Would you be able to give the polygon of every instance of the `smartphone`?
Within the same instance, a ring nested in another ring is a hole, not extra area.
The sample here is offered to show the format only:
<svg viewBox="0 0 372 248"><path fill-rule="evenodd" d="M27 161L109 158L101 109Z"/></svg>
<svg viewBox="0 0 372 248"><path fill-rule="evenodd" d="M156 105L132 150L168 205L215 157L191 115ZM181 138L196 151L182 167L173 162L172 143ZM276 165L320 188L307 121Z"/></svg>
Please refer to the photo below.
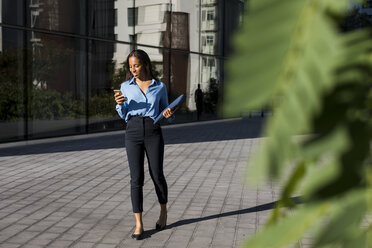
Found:
<svg viewBox="0 0 372 248"><path fill-rule="evenodd" d="M113 90L115 94L118 92L119 92L121 96L122 94L121 90L117 89L115 89ZM128 98L124 97L124 101L128 100L126 99Z"/></svg>

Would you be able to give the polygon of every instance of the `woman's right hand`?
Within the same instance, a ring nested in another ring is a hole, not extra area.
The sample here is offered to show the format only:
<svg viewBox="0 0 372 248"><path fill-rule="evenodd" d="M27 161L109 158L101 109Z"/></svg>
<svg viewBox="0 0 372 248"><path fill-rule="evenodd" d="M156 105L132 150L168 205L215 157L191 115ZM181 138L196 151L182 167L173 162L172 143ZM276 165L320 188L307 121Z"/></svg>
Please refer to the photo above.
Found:
<svg viewBox="0 0 372 248"><path fill-rule="evenodd" d="M114 96L116 103L122 105L126 100L126 99L120 92L116 92L115 91Z"/></svg>

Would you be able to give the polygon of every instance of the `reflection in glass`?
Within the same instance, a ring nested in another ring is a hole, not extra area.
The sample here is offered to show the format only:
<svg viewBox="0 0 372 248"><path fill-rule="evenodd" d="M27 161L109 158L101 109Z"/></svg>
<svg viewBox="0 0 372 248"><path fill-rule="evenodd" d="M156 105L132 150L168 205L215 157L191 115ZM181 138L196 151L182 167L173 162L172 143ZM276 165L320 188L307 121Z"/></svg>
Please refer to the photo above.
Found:
<svg viewBox="0 0 372 248"><path fill-rule="evenodd" d="M120 41L131 42L131 46L121 45L116 44L116 49L113 56L113 60L116 64L116 68L124 63L127 55L130 51L135 49L137 40L137 37L135 31L136 26L134 24L138 24L138 10L134 6L134 0L121 0L114 2L114 7L117 13L117 20L118 18L117 24L114 28L115 38Z"/></svg>
<svg viewBox="0 0 372 248"><path fill-rule="evenodd" d="M132 7L127 9L128 11L127 18L128 16L128 26L131 27L137 25L138 25L138 7L132 8Z"/></svg>
<svg viewBox="0 0 372 248"><path fill-rule="evenodd" d="M126 70L123 63L117 63L117 61L112 59L114 55L113 44L114 43L93 41L93 46L96 50L96 52L90 54L88 62L89 74L88 72L89 78L88 110L89 121L88 131L101 131L115 129L123 126L123 124L119 119L115 110L115 106L116 104L113 97L113 89L119 89L120 84L125 80ZM117 44L117 50L128 50L128 45Z"/></svg>
<svg viewBox="0 0 372 248"><path fill-rule="evenodd" d="M31 62L28 68L30 72L30 80L28 90L29 99L28 102L28 134L30 138L43 137L76 133L80 133L85 131L85 120L86 112L85 105L86 77L84 69L86 65L86 58L83 53L85 44L78 39L69 38L31 32L30 37L39 37L38 41L30 40L30 52Z"/></svg>
<svg viewBox="0 0 372 248"><path fill-rule="evenodd" d="M166 17L167 21L167 26L166 31L164 37L164 43L165 47L169 46L179 50L168 51L170 50L163 49L164 65L164 81L168 86L170 99L172 100L176 98L181 94L185 94L187 89L188 72L189 62L189 53L186 51L189 51L189 37L188 33L189 29L189 16L187 13L175 12L167 13ZM171 30L172 30L171 37L169 40ZM172 25L172 29L170 28Z"/></svg>
<svg viewBox="0 0 372 248"><path fill-rule="evenodd" d="M201 56L201 89L205 92L204 97L204 112L210 114L217 114L219 99L220 92L219 92L222 85L223 79L218 72L220 71L218 67L219 65L219 60L212 56Z"/></svg>
<svg viewBox="0 0 372 248"><path fill-rule="evenodd" d="M18 31L0 27L2 35L6 35L7 39L1 39L0 62L0 140L2 141L15 140L24 138L26 129L24 118L26 110L25 101L25 90L24 86L27 79L27 66L24 66L29 62L26 57L30 54L23 47L23 40L25 33L22 31Z"/></svg>
<svg viewBox="0 0 372 248"><path fill-rule="evenodd" d="M186 102L188 110L194 112L196 111L196 105L195 92L198 87L198 83L199 85L201 83L200 78L200 57L199 55L191 54L190 59L190 68L188 69L190 73L189 74L188 86L187 87L188 89L186 93L187 100ZM195 120L196 118L197 117L193 116L192 120Z"/></svg>
<svg viewBox="0 0 372 248"><path fill-rule="evenodd" d="M11 24L18 26L11 28L0 27L0 88L0 104L1 130L10 130L6 132L0 132L0 141L53 136L123 128L124 122L117 117L111 89L117 89L126 78L125 59L133 49L139 48L145 50L151 58L156 76L167 85L170 101L182 94L186 94L186 101L177 114L176 122L195 121L195 92L199 83L204 95L203 119L215 118L218 107L221 86L224 80L224 61L220 59L231 53L230 38L238 25L244 3L240 0L155 0L149 1L141 0L0 0L0 25ZM47 30L56 31L53 35Z"/></svg>
<svg viewBox="0 0 372 248"><path fill-rule="evenodd" d="M103 0L27 0L1 0L2 12L5 14L2 18L2 23L45 29L54 31L65 32L83 35L89 35L104 38L113 39L114 35L115 19L115 14L114 2L129 2L127 1Z"/></svg>
<svg viewBox="0 0 372 248"><path fill-rule="evenodd" d="M129 40L132 42L159 47L163 47L163 37L166 30L166 16L170 9L170 1L163 1L121 1L122 3L116 4L123 15L127 17L127 20L122 20L123 22L119 24L123 28L117 28L115 32L122 33L118 36L125 38L122 40Z"/></svg>
<svg viewBox="0 0 372 248"><path fill-rule="evenodd" d="M213 1L211 0L205 1L205 0L201 2L201 21L200 25L201 27L200 31L201 43L201 49L200 49L202 53L211 54L217 54L217 46L219 43L217 39L218 35L218 32L223 29L218 29L218 21L217 17L218 5L218 0ZM222 3L220 3L220 10L221 8Z"/></svg>

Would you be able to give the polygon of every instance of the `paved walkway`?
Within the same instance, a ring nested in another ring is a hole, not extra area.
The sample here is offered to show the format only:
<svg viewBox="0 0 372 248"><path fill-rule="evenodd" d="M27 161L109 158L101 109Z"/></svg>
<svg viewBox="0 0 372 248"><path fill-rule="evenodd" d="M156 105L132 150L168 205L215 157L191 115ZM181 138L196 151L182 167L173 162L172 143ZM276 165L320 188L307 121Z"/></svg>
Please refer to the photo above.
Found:
<svg viewBox="0 0 372 248"><path fill-rule="evenodd" d="M163 130L166 144L164 169L169 188L168 225L166 230L157 233L154 227L160 211L153 185L145 165L144 216L145 239L140 241L131 240L130 236L134 229L134 218L131 211L129 177L129 172L124 145L124 131L4 144L0 145L0 247L8 248L19 247L31 248L48 247L95 247L99 248L130 247L239 247L246 238L254 234L264 223L278 196L278 188L269 183L258 187L242 184L247 160L261 140L258 136L263 119L259 116L254 118L193 123L167 126Z"/></svg>

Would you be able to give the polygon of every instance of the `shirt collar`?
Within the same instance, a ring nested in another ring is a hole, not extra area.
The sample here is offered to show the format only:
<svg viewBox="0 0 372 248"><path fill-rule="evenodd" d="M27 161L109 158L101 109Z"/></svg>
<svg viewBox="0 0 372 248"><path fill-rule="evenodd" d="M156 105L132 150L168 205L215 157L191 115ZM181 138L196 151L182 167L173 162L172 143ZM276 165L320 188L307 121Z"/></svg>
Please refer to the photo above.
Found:
<svg viewBox="0 0 372 248"><path fill-rule="evenodd" d="M132 77L129 82L129 84L137 84L135 82L135 78L133 77ZM152 84L151 82L150 86L158 82L156 81L158 80L152 79L152 80Z"/></svg>
<svg viewBox="0 0 372 248"><path fill-rule="evenodd" d="M130 80L129 84L135 84L135 78L133 76Z"/></svg>

